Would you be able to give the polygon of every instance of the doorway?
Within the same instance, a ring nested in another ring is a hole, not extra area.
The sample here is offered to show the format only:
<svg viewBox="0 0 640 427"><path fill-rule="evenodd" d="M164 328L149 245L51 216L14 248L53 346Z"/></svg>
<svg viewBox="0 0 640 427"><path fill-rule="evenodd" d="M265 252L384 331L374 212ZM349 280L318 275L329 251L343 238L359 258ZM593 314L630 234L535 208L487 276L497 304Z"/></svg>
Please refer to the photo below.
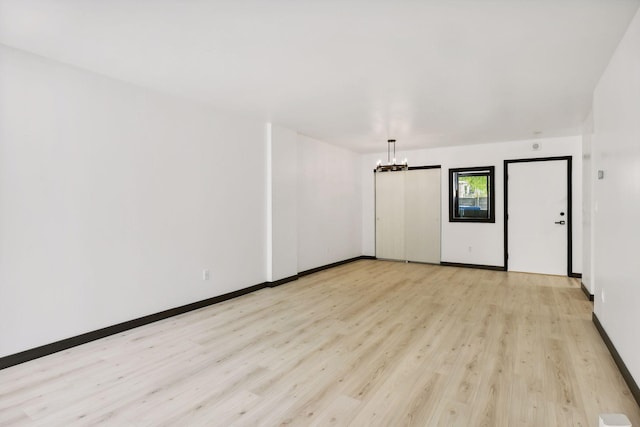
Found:
<svg viewBox="0 0 640 427"><path fill-rule="evenodd" d="M505 181L505 243L505 270L555 275L572 275L572 233L571 156L509 160L504 161Z"/></svg>
<svg viewBox="0 0 640 427"><path fill-rule="evenodd" d="M376 172L375 177L376 257L382 259L439 264L441 256L441 174L440 166L425 166L423 167L411 167L408 171Z"/></svg>

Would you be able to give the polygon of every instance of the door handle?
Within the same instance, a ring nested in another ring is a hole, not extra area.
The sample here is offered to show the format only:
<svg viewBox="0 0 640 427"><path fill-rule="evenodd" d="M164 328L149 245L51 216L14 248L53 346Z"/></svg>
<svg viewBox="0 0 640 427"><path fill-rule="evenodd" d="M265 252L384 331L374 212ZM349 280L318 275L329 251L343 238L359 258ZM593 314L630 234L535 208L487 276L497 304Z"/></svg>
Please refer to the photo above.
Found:
<svg viewBox="0 0 640 427"><path fill-rule="evenodd" d="M556 221L555 224L564 225L565 223L565 221L563 220L559 221Z"/></svg>

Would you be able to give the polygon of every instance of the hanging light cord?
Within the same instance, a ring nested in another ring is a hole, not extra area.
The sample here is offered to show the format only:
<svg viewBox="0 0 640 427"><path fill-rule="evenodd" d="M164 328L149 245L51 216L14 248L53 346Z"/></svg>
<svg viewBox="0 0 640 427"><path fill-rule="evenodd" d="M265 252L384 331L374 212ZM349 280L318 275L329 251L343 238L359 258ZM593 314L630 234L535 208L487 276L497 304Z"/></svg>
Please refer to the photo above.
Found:
<svg viewBox="0 0 640 427"><path fill-rule="evenodd" d="M391 150L391 146L393 143L393 157L395 160L395 142L397 142L393 139L389 139L388 142L388 164L391 164L391 158L390 154Z"/></svg>

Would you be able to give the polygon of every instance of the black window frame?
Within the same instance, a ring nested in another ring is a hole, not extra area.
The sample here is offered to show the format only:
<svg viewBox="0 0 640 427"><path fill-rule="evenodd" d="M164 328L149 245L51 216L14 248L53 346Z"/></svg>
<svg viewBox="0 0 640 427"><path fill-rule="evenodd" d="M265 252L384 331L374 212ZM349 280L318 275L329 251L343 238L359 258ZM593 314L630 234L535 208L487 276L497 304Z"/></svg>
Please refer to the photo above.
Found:
<svg viewBox="0 0 640 427"><path fill-rule="evenodd" d="M495 166L485 166L483 167L475 167L453 168L449 169L449 222L489 223L495 223ZM466 217L462 217L455 215L459 211L458 188L458 176L462 173L468 176L487 176L488 180L488 195L487 202L488 218Z"/></svg>

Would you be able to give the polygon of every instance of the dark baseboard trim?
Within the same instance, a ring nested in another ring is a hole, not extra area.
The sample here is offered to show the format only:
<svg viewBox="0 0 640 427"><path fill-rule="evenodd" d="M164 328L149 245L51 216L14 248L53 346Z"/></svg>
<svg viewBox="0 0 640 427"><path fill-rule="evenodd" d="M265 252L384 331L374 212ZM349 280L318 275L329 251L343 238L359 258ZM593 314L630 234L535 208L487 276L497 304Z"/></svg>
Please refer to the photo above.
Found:
<svg viewBox="0 0 640 427"><path fill-rule="evenodd" d="M58 352L112 335L116 334L141 326L191 311L218 303L250 293L265 288L267 283L263 283L222 295L217 296L160 312L135 319L72 337L0 358L0 370L38 358Z"/></svg>
<svg viewBox="0 0 640 427"><path fill-rule="evenodd" d="M347 263L363 259L376 259L371 256L360 256L308 270L292 276L272 282L266 282L228 293L149 315L72 337L3 357L0 357L0 370L6 368L93 341L174 316L225 301L269 287L275 287L291 281L297 280L299 277Z"/></svg>
<svg viewBox="0 0 640 427"><path fill-rule="evenodd" d="M625 364L600 322L595 313L593 313L592 316L593 323L600 334L605 344L609 350L624 379L628 386L638 405L640 406L640 389Z"/></svg>
<svg viewBox="0 0 640 427"><path fill-rule="evenodd" d="M299 275L294 275L288 277L271 282L266 282L266 286L273 288L289 282L297 280L299 277Z"/></svg>
<svg viewBox="0 0 640 427"><path fill-rule="evenodd" d="M581 279L582 277L582 273L575 273L571 272L568 277L577 278Z"/></svg>
<svg viewBox="0 0 640 427"><path fill-rule="evenodd" d="M336 267L341 265L360 260L367 259L377 259L373 256L362 256L354 257L314 268L300 272L296 275L295 275L282 279L272 282L266 282L267 287L275 287L289 282L294 281L301 277L315 273L324 270Z"/></svg>
<svg viewBox="0 0 640 427"><path fill-rule="evenodd" d="M588 290L583 282L581 282L581 288L584 293L589 300L593 302L594 300L594 295L589 292L591 291Z"/></svg>
<svg viewBox="0 0 640 427"><path fill-rule="evenodd" d="M324 270L328 269L352 262L360 260L368 259L372 260L373 259L377 259L373 256L367 256L364 255L340 261L322 266L303 271L298 273L299 278L300 277L315 273Z"/></svg>
<svg viewBox="0 0 640 427"><path fill-rule="evenodd" d="M460 263L444 262L444 261L439 264L443 266L454 267L469 268L489 270L498 271L506 271L505 267L501 266L494 266L484 265L470 264Z"/></svg>

